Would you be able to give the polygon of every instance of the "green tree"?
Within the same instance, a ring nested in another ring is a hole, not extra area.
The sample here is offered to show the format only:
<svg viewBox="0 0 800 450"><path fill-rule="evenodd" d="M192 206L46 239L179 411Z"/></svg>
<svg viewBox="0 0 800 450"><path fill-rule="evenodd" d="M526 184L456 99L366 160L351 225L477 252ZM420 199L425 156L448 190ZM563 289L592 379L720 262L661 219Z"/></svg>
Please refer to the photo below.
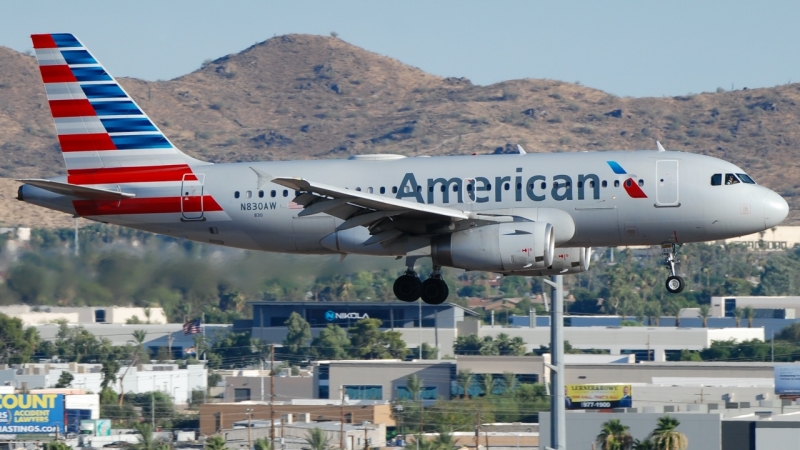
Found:
<svg viewBox="0 0 800 450"><path fill-rule="evenodd" d="M273 446L271 441L269 439L265 438L259 438L254 441L254 449L257 450L273 450Z"/></svg>
<svg viewBox="0 0 800 450"><path fill-rule="evenodd" d="M222 436L218 435L214 435L207 438L205 442L205 446L206 450L224 450L226 447L226 440Z"/></svg>
<svg viewBox="0 0 800 450"><path fill-rule="evenodd" d="M643 440L635 439L632 446L632 450L656 450L655 444L652 440L646 439Z"/></svg>
<svg viewBox="0 0 800 450"><path fill-rule="evenodd" d="M744 314L744 312L742 308L735 308L734 311L734 315L737 329L738 328L739 328L741 324L741 320Z"/></svg>
<svg viewBox="0 0 800 450"><path fill-rule="evenodd" d="M348 329L348 336L351 344L350 351L350 355L362 359L385 359L389 358L404 359L408 352L408 350L400 332L392 331L388 331L384 332L380 331L381 319L361 319Z"/></svg>
<svg viewBox="0 0 800 450"><path fill-rule="evenodd" d="M651 433L650 437L655 444L655 448L659 450L686 450L688 446L688 441L687 436L676 430L680 423L676 418L669 416L659 418L657 427Z"/></svg>
<svg viewBox="0 0 800 450"><path fill-rule="evenodd" d="M48 442L44 444L44 450L73 450L70 446L63 442L57 441L51 441L53 442Z"/></svg>
<svg viewBox="0 0 800 450"><path fill-rule="evenodd" d="M433 360L438 359L439 349L436 347L432 346L425 342L423 342L421 347L422 351L422 360Z"/></svg>
<svg viewBox="0 0 800 450"><path fill-rule="evenodd" d="M603 423L601 431L596 438L596 440L600 450L629 450L633 442L629 431L629 427L622 424L619 419L612 419Z"/></svg>
<svg viewBox="0 0 800 450"><path fill-rule="evenodd" d="M301 316L296 312L292 312L285 324L287 327L287 335L283 342L283 350L292 355L305 355L308 342L311 341L311 332L309 323Z"/></svg>
<svg viewBox="0 0 800 450"><path fill-rule="evenodd" d="M502 374L503 376L504 394L510 394L514 393L517 389L519 385L517 378L515 373L506 371Z"/></svg>
<svg viewBox="0 0 800 450"><path fill-rule="evenodd" d="M114 384L117 378L116 375L120 368L120 363L118 359L110 358L102 362L102 370L101 370L103 378L101 384L101 388L105 389L110 385Z"/></svg>
<svg viewBox="0 0 800 450"><path fill-rule="evenodd" d="M474 381L474 376L470 369L465 369L457 371L457 385L462 394L462 398L466 399L469 395L469 389L471 388Z"/></svg>
<svg viewBox="0 0 800 450"><path fill-rule="evenodd" d="M347 336L347 332L342 328L335 324L328 324L325 328L321 330L317 338L313 339L310 350L310 355L317 359L328 360L339 360L348 358L348 349L350 346L350 341Z"/></svg>
<svg viewBox="0 0 800 450"><path fill-rule="evenodd" d="M72 373L66 371L62 371L60 375L59 379L55 387L58 388L66 388L70 387L74 379L74 377Z"/></svg>
<svg viewBox="0 0 800 450"><path fill-rule="evenodd" d="M139 443L133 446L137 450L155 450L156 446L156 441L154 435L154 431L150 423L144 422L134 424L134 429L138 432L139 436L137 436Z"/></svg>
<svg viewBox="0 0 800 450"><path fill-rule="evenodd" d="M787 341L795 343L800 342L800 323L794 323L786 327L785 327L775 334L775 339Z"/></svg>
<svg viewBox="0 0 800 450"><path fill-rule="evenodd" d="M753 324L753 320L755 316L755 311L753 307L751 306L746 306L744 309L744 315L748 322L748 328L752 328Z"/></svg>
<svg viewBox="0 0 800 450"><path fill-rule="evenodd" d="M702 326L705 328L709 327L708 326L708 318L710 315L710 310L709 306L704 304L705 305L700 305L699 312L699 314L702 320Z"/></svg>
<svg viewBox="0 0 800 450"><path fill-rule="evenodd" d="M412 401L418 401L423 388L424 388L424 384L415 373L406 378L406 387L409 391L412 397Z"/></svg>
<svg viewBox="0 0 800 450"><path fill-rule="evenodd" d="M497 380L495 380L492 374L484 374L479 377L481 389L485 397L489 397L493 396L498 385Z"/></svg>
<svg viewBox="0 0 800 450"><path fill-rule="evenodd" d="M37 348L41 343L39 335L34 326L24 330L23 323L20 319L10 317L4 314L0 314L0 363L7 364L20 364L30 362Z"/></svg>
<svg viewBox="0 0 800 450"><path fill-rule="evenodd" d="M324 430L320 428L316 427L309 430L304 440L311 450L329 450L329 440Z"/></svg>
<svg viewBox="0 0 800 450"><path fill-rule="evenodd" d="M434 439L433 443L436 450L452 450L456 446L455 443L454 438L452 433L445 431L440 431Z"/></svg>

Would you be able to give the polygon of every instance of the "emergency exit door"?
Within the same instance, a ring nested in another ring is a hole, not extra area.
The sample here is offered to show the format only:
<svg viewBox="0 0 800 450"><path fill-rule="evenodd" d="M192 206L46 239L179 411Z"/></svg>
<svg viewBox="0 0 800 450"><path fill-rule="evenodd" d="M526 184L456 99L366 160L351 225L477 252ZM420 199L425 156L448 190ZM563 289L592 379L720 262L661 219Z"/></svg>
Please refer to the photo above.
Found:
<svg viewBox="0 0 800 450"><path fill-rule="evenodd" d="M656 202L657 206L680 206L679 201L679 177L678 179L679 163L677 160L663 160L657 161L656 180Z"/></svg>

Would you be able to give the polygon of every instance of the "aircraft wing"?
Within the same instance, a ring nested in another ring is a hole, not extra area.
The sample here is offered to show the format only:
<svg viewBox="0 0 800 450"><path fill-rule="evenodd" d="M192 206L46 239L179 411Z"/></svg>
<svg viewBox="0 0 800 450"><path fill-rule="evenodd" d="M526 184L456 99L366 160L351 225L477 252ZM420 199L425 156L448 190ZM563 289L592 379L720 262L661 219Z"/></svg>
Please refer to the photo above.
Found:
<svg viewBox="0 0 800 450"><path fill-rule="evenodd" d="M399 199L342 188L299 178L279 178L270 180L274 183L299 191L311 192L320 196L330 197L330 199L309 199L308 204L303 204L305 207L320 201L339 201L335 203L337 206L343 203L342 199L347 199L347 203L378 211L391 210L399 210L405 213L419 213L426 215L445 217L458 220L469 219L469 214L461 210L441 207L433 205L422 204ZM320 205L321 210L316 212L322 212L326 210ZM334 206L334 202L329 205Z"/></svg>
<svg viewBox="0 0 800 450"><path fill-rule="evenodd" d="M135 194L92 187L77 185L49 180L43 179L18 179L18 181L58 194L72 196L86 199L101 200L118 200L135 197Z"/></svg>

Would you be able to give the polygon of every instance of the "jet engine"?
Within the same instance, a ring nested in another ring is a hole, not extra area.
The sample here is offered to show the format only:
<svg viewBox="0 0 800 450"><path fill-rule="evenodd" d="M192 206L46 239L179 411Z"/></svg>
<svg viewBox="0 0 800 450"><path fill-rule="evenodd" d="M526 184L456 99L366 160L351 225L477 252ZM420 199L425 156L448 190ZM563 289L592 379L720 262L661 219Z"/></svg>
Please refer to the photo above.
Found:
<svg viewBox="0 0 800 450"><path fill-rule="evenodd" d="M527 270L544 269L551 266L554 260L554 231L551 224L539 222L507 222L473 228L436 237L431 241L431 254L434 264L471 270L508 273Z"/></svg>
<svg viewBox="0 0 800 450"><path fill-rule="evenodd" d="M588 270L590 266L591 253L592 251L590 247L573 247L571 248L556 248L552 266L543 269L535 270L516 271L508 274L530 276L545 276L580 273Z"/></svg>

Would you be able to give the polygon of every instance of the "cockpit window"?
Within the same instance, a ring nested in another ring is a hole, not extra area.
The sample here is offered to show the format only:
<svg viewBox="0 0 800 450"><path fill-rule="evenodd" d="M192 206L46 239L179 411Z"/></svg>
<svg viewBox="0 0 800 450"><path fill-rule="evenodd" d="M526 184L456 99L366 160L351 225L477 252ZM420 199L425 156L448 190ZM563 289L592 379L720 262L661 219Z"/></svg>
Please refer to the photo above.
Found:
<svg viewBox="0 0 800 450"><path fill-rule="evenodd" d="M739 179L733 174L729 173L725 175L725 184L727 185L731 185L740 183Z"/></svg>
<svg viewBox="0 0 800 450"><path fill-rule="evenodd" d="M711 185L714 186L720 186L722 183L722 174L713 174L711 178Z"/></svg>
<svg viewBox="0 0 800 450"><path fill-rule="evenodd" d="M741 174L737 174L737 175L741 180L743 182L747 184L756 184L755 182L749 175L739 173Z"/></svg>

